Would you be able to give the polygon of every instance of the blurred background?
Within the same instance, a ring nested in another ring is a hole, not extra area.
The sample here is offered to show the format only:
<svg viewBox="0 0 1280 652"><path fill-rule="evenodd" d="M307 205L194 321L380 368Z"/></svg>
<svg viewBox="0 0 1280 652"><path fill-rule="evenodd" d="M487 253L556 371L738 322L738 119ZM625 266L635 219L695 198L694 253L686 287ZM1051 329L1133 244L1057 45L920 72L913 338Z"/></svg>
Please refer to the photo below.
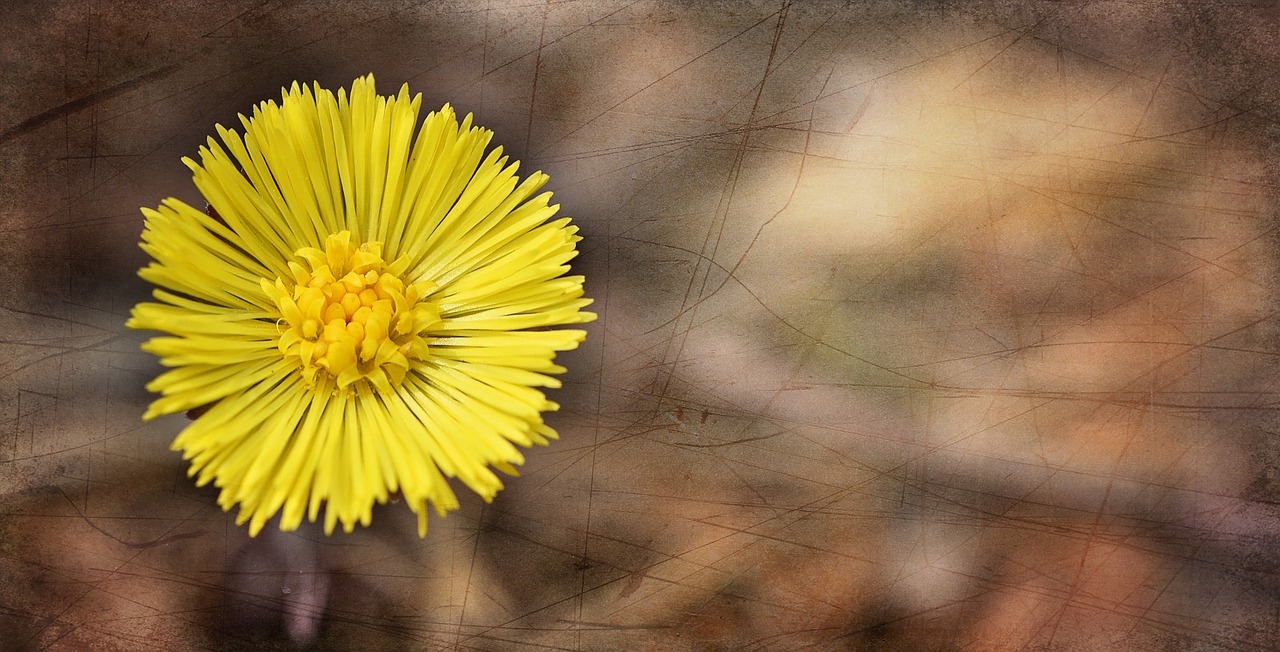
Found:
<svg viewBox="0 0 1280 652"><path fill-rule="evenodd" d="M1269 2L973 2L375 1L371 2L11 0L0 9L0 325L0 648L16 650L464 649L487 650L1270 650L1280 647L1280 439L1277 435L1277 192L1280 11ZM122 321L150 289L137 279L142 208L170 196L201 202L180 159L295 80L338 88L371 71L385 95L407 82L428 111L448 101L497 133L493 141L552 180L548 186L585 235L577 263L600 316L583 347L559 359L569 370L550 421L562 440L537 451L491 506L462 493L463 505L420 540L404 504L378 509L372 529L327 538L311 528L249 540L167 448L183 418L139 421L158 365Z"/></svg>

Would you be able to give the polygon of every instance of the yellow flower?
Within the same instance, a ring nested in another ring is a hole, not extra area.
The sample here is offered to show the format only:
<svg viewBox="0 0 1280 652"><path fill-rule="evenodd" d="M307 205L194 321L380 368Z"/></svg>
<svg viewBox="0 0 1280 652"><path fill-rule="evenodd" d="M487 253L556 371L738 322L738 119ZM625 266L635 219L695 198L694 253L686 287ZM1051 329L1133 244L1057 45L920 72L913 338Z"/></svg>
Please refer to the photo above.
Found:
<svg viewBox="0 0 1280 652"><path fill-rule="evenodd" d="M183 159L210 208L208 215L172 197L147 210L141 246L154 260L138 274L156 286L155 300L135 306L128 327L166 332L143 345L170 369L147 386L163 396L153 402L143 419L210 406L175 439L199 485L215 483L223 510L239 504L238 520L254 535L278 512L282 530L292 530L324 509L324 531L370 524L373 505L400 494L418 516L420 536L425 536L428 502L442 516L459 504L446 478L455 478L489 501L503 485L490 467L514 476L524 447L557 438L540 413L558 408L538 387L559 387L554 353L577 347L585 331L544 327L592 321L580 276L565 276L579 239L568 218L555 219L549 192L533 196L549 178L538 171L521 181L500 147L484 154L493 133L458 118L448 105L426 117L414 138L422 98L402 87L396 97L378 96L372 75L354 81L350 94L292 84L279 104L264 101L243 122L244 135L217 125L223 146L210 137L197 162Z"/></svg>

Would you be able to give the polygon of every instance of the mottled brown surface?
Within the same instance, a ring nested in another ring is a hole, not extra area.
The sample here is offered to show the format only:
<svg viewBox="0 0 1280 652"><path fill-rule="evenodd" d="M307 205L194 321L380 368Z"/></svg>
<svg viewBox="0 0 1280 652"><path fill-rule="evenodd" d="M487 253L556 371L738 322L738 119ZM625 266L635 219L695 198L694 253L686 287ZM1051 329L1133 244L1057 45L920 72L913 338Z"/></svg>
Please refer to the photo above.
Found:
<svg viewBox="0 0 1280 652"><path fill-rule="evenodd" d="M308 649L697 650L1269 650L1279 648L1280 445L1276 442L1276 179L1280 13L1268 2L592 2L65 2L7 2L0 10L0 327L0 650L294 649L291 638L319 637ZM529 170L540 169L585 236L578 264L600 316L583 348L560 359L570 370L552 421L563 441L531 453L524 471L490 507L471 497L420 542L404 504L378 509L373 530L326 539L311 530L250 541L167 449L182 416L141 424L146 382L159 368L121 323L148 290L138 279L140 211L171 195L199 202L180 157L193 155L211 132L296 79L336 87L373 71L384 94L407 81L431 109L447 101L488 128Z"/></svg>

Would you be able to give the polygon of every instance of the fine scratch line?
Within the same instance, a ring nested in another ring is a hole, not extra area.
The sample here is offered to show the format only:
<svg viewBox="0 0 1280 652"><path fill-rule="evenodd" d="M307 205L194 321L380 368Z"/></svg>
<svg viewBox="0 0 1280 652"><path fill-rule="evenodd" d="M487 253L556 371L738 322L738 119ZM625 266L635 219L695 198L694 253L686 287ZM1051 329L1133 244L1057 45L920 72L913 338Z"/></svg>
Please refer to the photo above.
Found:
<svg viewBox="0 0 1280 652"><path fill-rule="evenodd" d="M172 64L68 102L40 113L0 133L0 146L17 137L55 120L68 116L102 101L118 95L170 74L180 68L180 64Z"/></svg>

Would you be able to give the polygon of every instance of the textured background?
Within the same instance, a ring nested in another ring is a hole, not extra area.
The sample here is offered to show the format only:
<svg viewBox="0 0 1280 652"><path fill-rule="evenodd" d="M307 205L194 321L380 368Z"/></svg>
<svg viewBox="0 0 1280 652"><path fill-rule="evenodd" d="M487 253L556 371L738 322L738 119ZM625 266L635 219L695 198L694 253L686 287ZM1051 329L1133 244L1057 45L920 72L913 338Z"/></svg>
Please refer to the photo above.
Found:
<svg viewBox="0 0 1280 652"><path fill-rule="evenodd" d="M1280 445L1276 444L1276 208L1279 27L1272 2L591 2L106 2L10 1L0 9L0 326L0 646L18 650L291 649L292 638L320 637L312 649L604 649L1265 650L1279 648ZM372 70L384 94L407 82L430 109L447 101L488 128L530 170L539 168L586 236L578 263L600 316L582 349L561 357L570 370L552 421L563 441L531 453L523 474L489 507L472 498L419 542L403 504L377 511L372 530L326 539L309 530L248 541L167 448L182 419L139 422L157 366L121 322L148 290L138 279L140 211L169 195L200 201L182 164L211 132L296 79L337 88Z"/></svg>

